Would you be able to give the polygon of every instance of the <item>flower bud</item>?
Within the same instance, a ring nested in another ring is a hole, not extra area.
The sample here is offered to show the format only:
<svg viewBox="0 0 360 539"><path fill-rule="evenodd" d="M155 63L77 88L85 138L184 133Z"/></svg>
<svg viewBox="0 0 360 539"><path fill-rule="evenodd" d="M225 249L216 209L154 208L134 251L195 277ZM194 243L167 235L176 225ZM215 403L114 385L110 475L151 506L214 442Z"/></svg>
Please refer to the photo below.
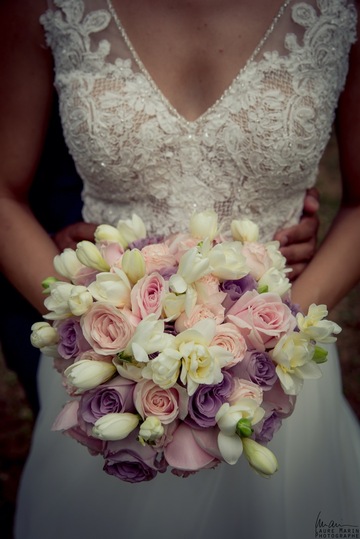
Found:
<svg viewBox="0 0 360 539"><path fill-rule="evenodd" d="M86 390L94 388L110 379L116 371L116 367L111 363L101 361L89 360L80 360L69 366L64 373L70 384L82 390Z"/></svg>
<svg viewBox="0 0 360 539"><path fill-rule="evenodd" d="M276 458L274 454L267 448L261 445L250 438L242 438L243 446L243 450L246 457L251 467L255 469L258 473L264 476L268 476L272 475L277 471L278 467L278 463Z"/></svg>
<svg viewBox="0 0 360 539"><path fill-rule="evenodd" d="M72 281L75 276L76 276L83 267L83 265L78 258L74 249L66 248L63 252L58 255L54 256L54 265L55 269L59 274Z"/></svg>
<svg viewBox="0 0 360 539"><path fill-rule="evenodd" d="M146 267L145 260L139 249L134 249L128 250L123 254L121 261L121 265L123 270L133 284L137 283L146 273Z"/></svg>
<svg viewBox="0 0 360 539"><path fill-rule="evenodd" d="M247 219L241 220L233 220L231 224L231 230L233 238L238 241L245 242L254 242L258 241L259 235L259 229L257 224Z"/></svg>
<svg viewBox="0 0 360 539"><path fill-rule="evenodd" d="M100 418L96 421L92 430L92 435L103 440L112 441L121 440L127 437L137 426L139 422L139 416L131 413L110 413Z"/></svg>
<svg viewBox="0 0 360 539"><path fill-rule="evenodd" d="M141 218L135 214L133 214L131 219L123 220L119 220L117 227L118 230L123 239L123 247L125 248L131 243L139 239L142 239L146 237L146 228Z"/></svg>
<svg viewBox="0 0 360 539"><path fill-rule="evenodd" d="M141 424L139 432L139 441L144 445L145 442L153 442L162 437L164 433L164 428L159 418L152 416L146 418L146 420Z"/></svg>
<svg viewBox="0 0 360 539"><path fill-rule="evenodd" d="M101 224L96 228L94 236L95 242L98 243L105 242L118 243L122 246L124 246L125 242L124 238L116 227L109 225L105 224Z"/></svg>
<svg viewBox="0 0 360 539"><path fill-rule="evenodd" d="M59 338L57 331L47 322L41 322L43 321L34 323L31 327L32 332L30 337L31 343L34 347L39 349L56 344L58 342Z"/></svg>
<svg viewBox="0 0 360 539"><path fill-rule="evenodd" d="M92 304L93 300L92 296L85 286L74 286L69 297L68 302L69 307L71 312L74 316L80 316L84 314L88 311Z"/></svg>
<svg viewBox="0 0 360 539"><path fill-rule="evenodd" d="M76 251L77 256L81 263L90 268L100 271L109 271L110 267L101 255L99 249L90 241L85 240L78 243Z"/></svg>

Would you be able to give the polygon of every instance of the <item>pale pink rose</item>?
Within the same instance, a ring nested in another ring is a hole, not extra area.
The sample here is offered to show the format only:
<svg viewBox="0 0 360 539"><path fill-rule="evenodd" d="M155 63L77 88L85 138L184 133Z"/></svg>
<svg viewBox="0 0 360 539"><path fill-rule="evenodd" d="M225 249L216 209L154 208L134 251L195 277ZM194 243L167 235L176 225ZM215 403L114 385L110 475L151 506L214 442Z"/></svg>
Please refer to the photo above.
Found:
<svg viewBox="0 0 360 539"><path fill-rule="evenodd" d="M164 456L169 465L178 470L184 470L189 472L199 470L210 466L219 461L214 456L206 451L195 439L196 432L194 430L184 423L180 423L180 424L176 431L174 432L172 441L164 448Z"/></svg>
<svg viewBox="0 0 360 539"><path fill-rule="evenodd" d="M229 322L221 324L216 327L216 333L211 343L211 346L219 346L225 349L231 353L235 360L228 362L224 368L228 369L232 367L238 363L243 360L244 357L247 350L246 342L239 329L237 326Z"/></svg>
<svg viewBox="0 0 360 539"><path fill-rule="evenodd" d="M295 406L296 400L296 396L290 395L285 394L283 388L278 380L273 386L270 391L264 392L264 400L262 406L266 411L270 410L275 411L280 417L285 418L292 414Z"/></svg>
<svg viewBox="0 0 360 539"><path fill-rule="evenodd" d="M233 380L234 386L228 401L230 405L233 405L240 400L245 398L253 400L260 406L263 400L263 392L261 388L256 384L250 381L237 378L234 377Z"/></svg>
<svg viewBox="0 0 360 539"><path fill-rule="evenodd" d="M272 261L268 253L266 248L263 244L255 242L246 242L243 247L242 252L246 259L247 264L251 270L250 273L256 280L259 280L264 273L273 265Z"/></svg>
<svg viewBox="0 0 360 539"><path fill-rule="evenodd" d="M261 351L272 348L276 345L277 341L284 335L294 330L296 326L296 320L288 306L283 303L279 295L274 293L267 293L259 294L257 291L253 290L247 292L240 297L227 313L228 320L234 323L241 331L249 347Z"/></svg>
<svg viewBox="0 0 360 539"><path fill-rule="evenodd" d="M166 283L163 277L159 273L155 272L140 279L131 290L131 305L133 313L138 317L142 319L151 314L155 314L159 318L162 311L162 302L167 289Z"/></svg>
<svg viewBox="0 0 360 539"><path fill-rule="evenodd" d="M124 350L134 333L136 325L134 323L135 317L126 309L121 310L111 305L97 302L91 308L81 319L81 324L84 336L92 347L94 351L101 355L114 355L119 352Z"/></svg>
<svg viewBox="0 0 360 539"><path fill-rule="evenodd" d="M184 253L192 248L197 246L199 242L199 239L189 235L190 234L177 234L173 236L166 239L166 244L168 245L171 252L175 257L178 264Z"/></svg>
<svg viewBox="0 0 360 539"><path fill-rule="evenodd" d="M175 328L177 332L181 332L192 327L201 320L206 319L214 319L216 322L216 324L221 324L224 320L225 312L225 308L220 304L208 304L210 305L196 304L190 313L189 316L184 312L178 317L175 323Z"/></svg>
<svg viewBox="0 0 360 539"><path fill-rule="evenodd" d="M108 264L111 267L118 266L120 260L124 252L123 246L116 242L104 241L96 244L103 258Z"/></svg>
<svg viewBox="0 0 360 539"><path fill-rule="evenodd" d="M221 304L223 302L227 295L225 292L220 291L220 282L218 278L211 274L208 274L196 281L197 303L207 304L212 303L217 303Z"/></svg>
<svg viewBox="0 0 360 539"><path fill-rule="evenodd" d="M176 266L177 264L175 256L172 254L168 246L164 243L154 244L148 245L142 248L141 252L144 258L146 267L146 271L148 274L166 268L171 268Z"/></svg>
<svg viewBox="0 0 360 539"><path fill-rule="evenodd" d="M143 419L150 416L155 416L165 425L171 423L177 418L184 419L187 414L188 404L188 396L186 390L176 385L168 389L163 389L158 386L151 380L143 380L136 384L134 391L134 403L138 412Z"/></svg>

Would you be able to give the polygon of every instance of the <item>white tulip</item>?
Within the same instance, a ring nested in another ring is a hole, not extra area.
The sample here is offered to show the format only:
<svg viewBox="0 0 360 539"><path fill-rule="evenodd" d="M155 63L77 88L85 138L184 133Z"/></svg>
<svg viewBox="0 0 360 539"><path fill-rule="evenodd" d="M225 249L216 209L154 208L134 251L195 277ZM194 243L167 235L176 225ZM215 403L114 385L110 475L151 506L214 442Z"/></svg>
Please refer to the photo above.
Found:
<svg viewBox="0 0 360 539"><path fill-rule="evenodd" d="M81 360L74 363L67 368L64 373L69 383L77 388L81 390L88 390L94 388L110 379L116 371L116 367L111 363L101 361L89 360Z"/></svg>
<svg viewBox="0 0 360 539"><path fill-rule="evenodd" d="M69 280L73 281L73 279L84 266L79 260L74 249L66 248L63 252L55 256L54 261L54 266L56 271L63 276Z"/></svg>
<svg viewBox="0 0 360 539"><path fill-rule="evenodd" d="M141 218L137 215L133 214L131 219L123 220L119 220L117 224L117 228L119 232L122 237L124 242L123 247L125 248L131 243L139 239L142 239L146 237L146 228Z"/></svg>
<svg viewBox="0 0 360 539"><path fill-rule="evenodd" d="M131 413L110 413L100 418L96 421L92 430L93 436L102 440L111 441L121 440L127 437L137 426L139 422L139 416Z"/></svg>
<svg viewBox="0 0 360 539"><path fill-rule="evenodd" d="M117 228L113 226L105 224L101 224L96 228L94 236L95 242L98 243L105 242L118 243L123 247L125 243L124 239Z"/></svg>
<svg viewBox="0 0 360 539"><path fill-rule="evenodd" d="M146 267L145 260L139 249L134 249L128 250L123 254L121 261L121 265L123 270L133 284L137 283L146 273Z"/></svg>
<svg viewBox="0 0 360 539"><path fill-rule="evenodd" d="M33 346L40 349L46 347L51 346L57 343L59 339L56 329L47 322L40 321L33 324L31 327L32 332L30 337L31 343Z"/></svg>
<svg viewBox="0 0 360 539"><path fill-rule="evenodd" d="M249 269L246 263L246 259L242 252L242 244L238 241L233 242L226 242L215 245L208 254L208 258L209 260L211 273L215 276L222 280L239 279L243 277L249 273Z"/></svg>
<svg viewBox="0 0 360 539"><path fill-rule="evenodd" d="M217 236L218 232L218 217L216 212L211 210L207 210L202 212L194 214L190 220L190 232L193 237L201 239L210 238L208 239L212 240Z"/></svg>
<svg viewBox="0 0 360 539"><path fill-rule="evenodd" d="M114 273L110 272L101 272L96 275L96 280L91 283L87 288L95 300L110 304L119 307L130 307L131 303L130 297L131 289L131 285L129 280L125 273L117 268L115 268Z"/></svg>
<svg viewBox="0 0 360 539"><path fill-rule="evenodd" d="M245 242L254 242L258 241L259 237L259 229L257 224L252 221L247 219L241 220L233 220L231 223L231 232L234 240L240 241L244 243Z"/></svg>

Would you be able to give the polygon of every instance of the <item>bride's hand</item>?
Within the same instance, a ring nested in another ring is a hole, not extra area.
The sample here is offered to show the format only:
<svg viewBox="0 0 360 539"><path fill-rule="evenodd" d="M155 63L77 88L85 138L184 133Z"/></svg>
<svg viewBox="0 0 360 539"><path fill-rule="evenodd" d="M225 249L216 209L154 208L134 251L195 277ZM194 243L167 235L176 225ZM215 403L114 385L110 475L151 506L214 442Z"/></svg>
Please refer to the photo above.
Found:
<svg viewBox="0 0 360 539"><path fill-rule="evenodd" d="M319 219L317 214L319 207L319 194L316 188L312 188L307 191L304 201L303 215L298 225L283 229L279 231L275 234L274 239L279 241L281 246L280 250L287 260L287 264L292 270L288 277L294 281L303 271L316 252L317 242L317 236L319 225Z"/></svg>
<svg viewBox="0 0 360 539"><path fill-rule="evenodd" d="M56 233L52 237L59 250L62 251L66 248L76 249L77 243L83 240L94 241L94 233L96 229L97 224L92 223L78 222L67 226Z"/></svg>

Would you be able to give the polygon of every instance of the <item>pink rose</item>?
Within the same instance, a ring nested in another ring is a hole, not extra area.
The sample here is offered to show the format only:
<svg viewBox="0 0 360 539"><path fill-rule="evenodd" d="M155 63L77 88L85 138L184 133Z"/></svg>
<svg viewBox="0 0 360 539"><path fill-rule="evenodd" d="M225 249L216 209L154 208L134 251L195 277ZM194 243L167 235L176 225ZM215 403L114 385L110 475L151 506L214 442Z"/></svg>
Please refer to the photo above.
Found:
<svg viewBox="0 0 360 539"><path fill-rule="evenodd" d="M188 316L184 311L178 318L175 323L175 328L177 332L181 332L192 327L201 320L210 318L215 320L217 324L221 324L224 320L225 313L225 309L222 305L218 304L208 304L210 305L196 304Z"/></svg>
<svg viewBox="0 0 360 539"><path fill-rule="evenodd" d="M189 235L190 234L177 234L166 239L166 243L169 247L171 253L173 253L176 258L177 264L185 252L194 247L198 245L199 239Z"/></svg>
<svg viewBox="0 0 360 539"><path fill-rule="evenodd" d="M211 453L206 451L206 448L196 440L197 432L182 422L174 433L172 441L164 448L165 459L169 465L178 470L193 471L197 471L203 468L207 468L217 463L218 459Z"/></svg>
<svg viewBox="0 0 360 539"><path fill-rule="evenodd" d="M251 270L250 274L258 281L261 277L273 264L265 246L265 245L259 243L253 242L246 242L243 247L242 253L245 257L247 263Z"/></svg>
<svg viewBox="0 0 360 539"><path fill-rule="evenodd" d="M247 347L245 339L242 335L238 327L230 322L221 324L216 327L216 333L211 343L211 346L219 346L224 348L232 354L235 360L228 363L223 367L227 369L232 367L243 359L247 350Z"/></svg>
<svg viewBox="0 0 360 539"><path fill-rule="evenodd" d="M142 319L151 314L155 314L159 318L162 311L162 303L166 290L166 284L164 278L159 273L155 272L140 279L131 290L131 305L133 313L138 317Z"/></svg>
<svg viewBox="0 0 360 539"><path fill-rule="evenodd" d="M288 306L283 303L279 295L274 293L267 293L259 294L256 290L246 292L241 296L228 312L227 318L238 327L239 327L249 347L262 351L274 347L279 339L284 335L294 330L296 326L296 320Z"/></svg>
<svg viewBox="0 0 360 539"><path fill-rule="evenodd" d="M146 269L147 273L151 273L166 268L171 268L176 266L177 264L175 256L171 253L169 247L164 243L154 244L148 245L142 248L141 251L145 261Z"/></svg>
<svg viewBox="0 0 360 539"><path fill-rule="evenodd" d="M256 384L250 381L237 378L234 377L233 380L234 386L231 394L228 400L229 404L233 406L237 402L242 399L250 399L255 401L259 405L263 402L263 392L261 388Z"/></svg>
<svg viewBox="0 0 360 539"><path fill-rule="evenodd" d="M200 279L196 281L197 303L207 304L211 303L216 304L214 303L220 304L224 301L227 296L226 292L220 291L220 282L218 278L210 274L204 276Z"/></svg>
<svg viewBox="0 0 360 539"><path fill-rule="evenodd" d="M187 415L188 401L188 396L186 390L176 385L168 389L163 389L158 386L151 380L142 380L135 386L134 395L134 403L138 412L143 419L149 416L155 416L165 425L171 423L177 418L183 419Z"/></svg>
<svg viewBox="0 0 360 539"><path fill-rule="evenodd" d="M97 302L91 308L81 319L81 324L84 336L92 347L94 351L101 355L113 355L125 349L127 345L134 333L136 324L134 324L135 317L132 316L131 312L125 309L120 310L111 305Z"/></svg>
<svg viewBox="0 0 360 539"><path fill-rule="evenodd" d="M119 261L123 255L124 251L123 247L117 242L104 241L96 244L102 256L107 263L111 266L117 266Z"/></svg>

